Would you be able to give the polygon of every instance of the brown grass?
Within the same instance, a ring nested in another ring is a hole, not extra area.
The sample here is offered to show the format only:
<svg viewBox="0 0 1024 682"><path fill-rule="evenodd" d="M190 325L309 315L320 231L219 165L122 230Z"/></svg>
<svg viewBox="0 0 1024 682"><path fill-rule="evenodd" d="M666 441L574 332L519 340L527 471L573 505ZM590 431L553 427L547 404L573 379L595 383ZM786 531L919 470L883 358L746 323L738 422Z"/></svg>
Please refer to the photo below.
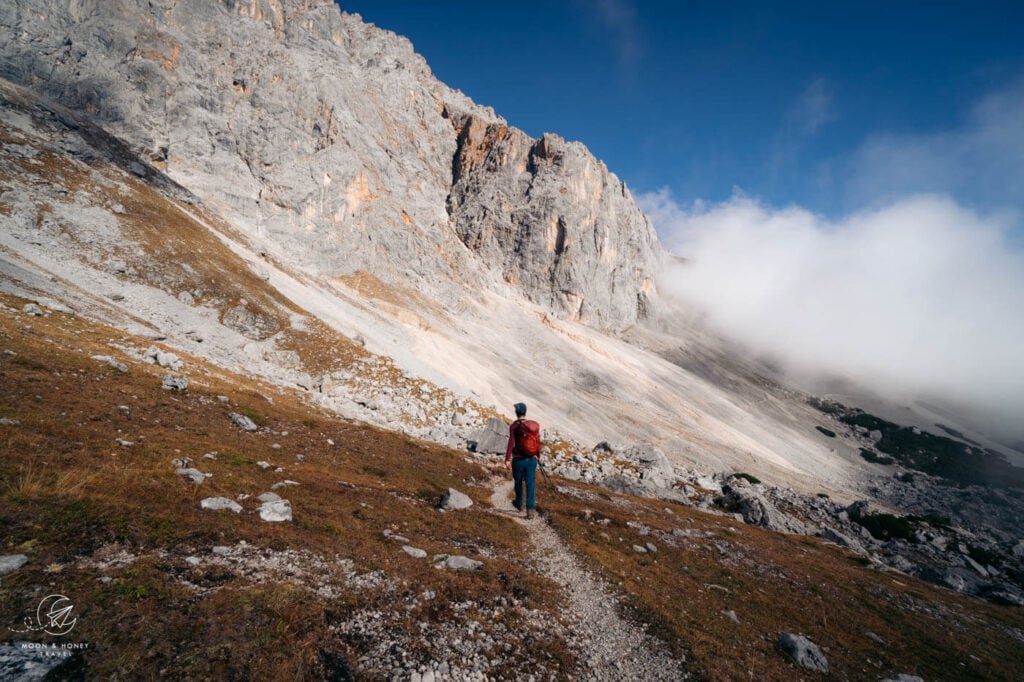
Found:
<svg viewBox="0 0 1024 682"><path fill-rule="evenodd" d="M160 390L159 369L115 352L130 368L126 374L88 358L126 340L120 332L66 314L29 318L14 313L25 301L0 295L0 364L0 416L21 420L20 427L0 427L0 524L6 529L0 553L26 552L31 563L5 578L0 586L0 623L17 624L37 601L40 587L70 596L80 611L75 640L91 643L87 658L90 677L154 678L163 673L176 677L215 679L306 679L326 676L328 659L354 662L361 644L332 635L330 628L357 608L375 604L402 629L406 618L435 621L453 617L446 610L423 606L406 614L406 598L432 589L440 598L491 604L501 597L522 599L525 607L556 611L560 598L552 584L522 570L525 532L508 519L486 513L489 473L461 453L310 410L286 392L212 371L200 359L184 357L194 382L184 395ZM350 558L361 572L383 570L392 588L346 593L337 600L320 599L302 587L285 582L257 584L235 575L218 575L186 566L184 556L209 556L213 545L233 546L242 540L258 548L307 550L318 556ZM294 523L262 523L250 498L242 515L200 510L198 500L208 496L259 495L284 476L302 484L279 491L293 503ZM381 533L386 529L405 535L430 554L456 553L483 559L485 568L469 574L439 571L426 561L413 560ZM111 547L122 547L138 558L133 563L103 571L114 580L101 584L89 562ZM433 507L448 486L460 487L479 504L466 512L443 514ZM191 456L196 467L214 476L198 487L175 474L171 459ZM258 433L240 432L227 418L230 411L258 413L266 426ZM537 644L565 667L572 663L561 641ZM182 576L198 581L209 590L197 595L180 582ZM283 475L255 466L260 459L286 467ZM216 461L201 456L216 451Z"/></svg>
<svg viewBox="0 0 1024 682"><path fill-rule="evenodd" d="M1023 679L1024 664L1024 614L1020 609L1001 607L934 587L908 577L867 568L858 557L813 538L781 535L674 505L607 494L581 485L576 488L591 491L585 503L575 496L553 495L546 501L556 529L594 568L622 590L632 608L632 616L649 624L653 632L678 650L687 652L701 677L711 680L760 679L785 680L813 676L795 667L775 650L778 631L802 633L823 648L829 661L831 678L872 680L900 673L916 674L926 679ZM652 541L659 551L642 555L631 548ZM866 631L879 635L887 643L880 645L865 636ZM627 523L640 522L650 530L647 536ZM737 614L738 625L723 614L730 610ZM691 536L671 535L676 528Z"/></svg>

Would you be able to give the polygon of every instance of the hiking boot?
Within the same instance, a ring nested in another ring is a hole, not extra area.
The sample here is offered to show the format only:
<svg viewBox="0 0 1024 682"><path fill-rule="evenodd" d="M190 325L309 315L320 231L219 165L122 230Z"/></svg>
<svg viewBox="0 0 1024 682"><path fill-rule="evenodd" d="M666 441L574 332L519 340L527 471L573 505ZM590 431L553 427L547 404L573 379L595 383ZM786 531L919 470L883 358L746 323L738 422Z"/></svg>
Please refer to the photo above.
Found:
<svg viewBox="0 0 1024 682"><path fill-rule="evenodd" d="M526 512L525 517L527 520L532 519L534 515L534 511L529 509Z"/></svg>

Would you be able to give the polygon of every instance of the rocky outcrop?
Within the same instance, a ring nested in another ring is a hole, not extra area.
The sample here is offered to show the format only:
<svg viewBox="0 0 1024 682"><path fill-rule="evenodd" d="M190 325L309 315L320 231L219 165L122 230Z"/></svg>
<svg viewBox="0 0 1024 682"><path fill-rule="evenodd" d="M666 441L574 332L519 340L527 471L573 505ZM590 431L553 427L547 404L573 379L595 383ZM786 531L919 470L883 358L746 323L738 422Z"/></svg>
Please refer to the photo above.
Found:
<svg viewBox="0 0 1024 682"><path fill-rule="evenodd" d="M116 1L13 0L0 6L0 76L44 95L124 141L124 166L147 180L165 174L261 242L316 275L339 276L365 270L387 283L413 286L451 310L477 295L464 282L486 283L503 295L514 289L553 312L601 327L624 328L643 315L655 292L651 283L660 250L650 226L622 184L581 145L550 136L535 141L436 79L408 41L341 12L332 0ZM243 308L223 320L260 340L277 330Z"/></svg>
<svg viewBox="0 0 1024 682"><path fill-rule="evenodd" d="M652 225L635 204L627 188L581 145L549 134L537 140L503 124L468 116L453 120L459 135L454 167L454 183L448 204L454 227L464 244L496 267L505 281L521 287L533 301L578 320L606 328L624 328L646 315L654 292L652 274L661 253Z"/></svg>

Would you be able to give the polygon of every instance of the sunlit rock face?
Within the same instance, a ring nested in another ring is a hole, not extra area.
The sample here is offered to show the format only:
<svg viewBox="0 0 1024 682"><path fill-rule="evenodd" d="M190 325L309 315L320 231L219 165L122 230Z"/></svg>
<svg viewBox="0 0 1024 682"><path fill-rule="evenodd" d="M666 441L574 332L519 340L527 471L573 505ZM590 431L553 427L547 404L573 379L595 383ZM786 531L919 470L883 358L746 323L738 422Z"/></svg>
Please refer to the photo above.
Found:
<svg viewBox="0 0 1024 682"><path fill-rule="evenodd" d="M652 229L623 184L581 145L548 135L536 141L437 80L409 41L343 13L329 0L199 1L15 0L0 7L0 74L90 118L128 143L143 158L249 232L312 273L335 276L368 269L386 282L411 284L453 310L479 286L521 295L557 315L603 328L624 329L644 316L655 297L653 281L662 252Z"/></svg>

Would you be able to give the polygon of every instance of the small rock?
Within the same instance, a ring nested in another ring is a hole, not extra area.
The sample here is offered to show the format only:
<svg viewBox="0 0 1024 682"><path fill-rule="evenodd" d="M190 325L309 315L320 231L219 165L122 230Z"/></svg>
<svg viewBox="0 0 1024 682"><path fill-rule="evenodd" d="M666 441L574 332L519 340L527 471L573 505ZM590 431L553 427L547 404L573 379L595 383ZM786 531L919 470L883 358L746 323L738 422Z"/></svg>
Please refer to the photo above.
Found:
<svg viewBox="0 0 1024 682"><path fill-rule="evenodd" d="M647 542L649 543L645 543L645 548L650 552L654 553L658 551L657 547L653 543Z"/></svg>
<svg viewBox="0 0 1024 682"><path fill-rule="evenodd" d="M190 467L193 462L191 458L185 457L187 458L177 458L172 460L171 464L177 468L185 468Z"/></svg>
<svg viewBox="0 0 1024 682"><path fill-rule="evenodd" d="M197 566L201 564L201 558L193 556L185 557L185 562L191 566Z"/></svg>
<svg viewBox="0 0 1024 682"><path fill-rule="evenodd" d="M867 633L866 631L864 636L878 644L884 645L885 641L878 635L874 632L868 631Z"/></svg>
<svg viewBox="0 0 1024 682"><path fill-rule="evenodd" d="M9 426L17 426L21 424L20 420L15 419L5 418L0 418L0 425Z"/></svg>
<svg viewBox="0 0 1024 682"><path fill-rule="evenodd" d="M122 439L115 439L116 442L123 447L131 447L135 444L133 443L135 442Z"/></svg>
<svg viewBox="0 0 1024 682"><path fill-rule="evenodd" d="M290 503L288 500L266 501L261 506L259 512L261 519L268 522L279 522L292 521L293 517Z"/></svg>
<svg viewBox="0 0 1024 682"><path fill-rule="evenodd" d="M208 475L194 468L178 468L176 473L197 484L203 483Z"/></svg>
<svg viewBox="0 0 1024 682"><path fill-rule="evenodd" d="M453 570L474 570L484 565L483 562L477 561L461 555L456 556L449 556L444 562L444 567Z"/></svg>
<svg viewBox="0 0 1024 682"><path fill-rule="evenodd" d="M33 303L30 303L23 306L22 312L28 315L35 316L41 316L44 314L41 308L37 304Z"/></svg>
<svg viewBox="0 0 1024 682"><path fill-rule="evenodd" d="M182 303L188 306L195 306L195 298L189 291L183 291L178 294L177 299Z"/></svg>
<svg viewBox="0 0 1024 682"><path fill-rule="evenodd" d="M254 432L258 430L258 426L247 416L237 413L230 413L229 416L231 420L235 423L235 425L244 430L250 432Z"/></svg>
<svg viewBox="0 0 1024 682"><path fill-rule="evenodd" d="M217 395L217 400L222 403L228 403L230 400L228 396L221 395Z"/></svg>
<svg viewBox="0 0 1024 682"><path fill-rule="evenodd" d="M803 667L823 673L828 673L828 665L826 657L818 646L805 637L781 631L778 635L778 645L784 653L794 659L794 661Z"/></svg>
<svg viewBox="0 0 1024 682"><path fill-rule="evenodd" d="M267 492L258 496L258 500L262 503L279 501L282 499L278 494L271 492Z"/></svg>
<svg viewBox="0 0 1024 682"><path fill-rule="evenodd" d="M728 610L722 612L728 619L737 624L740 622L734 610Z"/></svg>
<svg viewBox="0 0 1024 682"><path fill-rule="evenodd" d="M226 546L214 546L211 550L213 554L223 556L229 554L230 548Z"/></svg>
<svg viewBox="0 0 1024 682"><path fill-rule="evenodd" d="M897 674L896 676L888 678L880 679L879 682L923 682L923 678L914 675L904 674Z"/></svg>
<svg viewBox="0 0 1024 682"><path fill-rule="evenodd" d="M0 556L0 575L14 571L26 564L28 560L27 556L23 554L17 554L15 555L10 555Z"/></svg>
<svg viewBox="0 0 1024 682"><path fill-rule="evenodd" d="M307 461L305 455L301 454L297 454L296 456L295 454L296 461L301 462Z"/></svg>
<svg viewBox="0 0 1024 682"><path fill-rule="evenodd" d="M403 545L402 549L409 555L414 558L420 559L425 558L427 554L425 550L408 545Z"/></svg>
<svg viewBox="0 0 1024 682"><path fill-rule="evenodd" d="M169 374L163 377L161 386L163 389L178 392L183 392L187 390L189 383L187 379L183 377L175 377Z"/></svg>
<svg viewBox="0 0 1024 682"><path fill-rule="evenodd" d="M273 464L272 466L269 462L263 461L259 461L255 464L261 469L266 470L272 468Z"/></svg>
<svg viewBox="0 0 1024 682"><path fill-rule="evenodd" d="M217 460L217 453L212 452L210 453L206 453L203 455L203 459L209 460L213 460L213 461Z"/></svg>
<svg viewBox="0 0 1024 682"><path fill-rule="evenodd" d="M440 503L440 508L446 510L456 510L465 509L471 507L473 503L471 499L463 493L450 487L445 493Z"/></svg>
<svg viewBox="0 0 1024 682"><path fill-rule="evenodd" d="M292 486L296 486L300 485L299 483L294 481L289 480L285 480L274 484L271 487L272 490L276 490L285 487Z"/></svg>
<svg viewBox="0 0 1024 682"><path fill-rule="evenodd" d="M128 369L127 365L108 355L94 355L90 358L95 361L107 364L122 373L126 373Z"/></svg>
<svg viewBox="0 0 1024 682"><path fill-rule="evenodd" d="M647 548L643 546L633 544L632 547L633 551L639 553L647 553Z"/></svg>
<svg viewBox="0 0 1024 682"><path fill-rule="evenodd" d="M227 509L237 513L242 512L242 507L237 503L227 498L221 497L212 497L201 500L200 505L202 509L217 510L223 510Z"/></svg>

